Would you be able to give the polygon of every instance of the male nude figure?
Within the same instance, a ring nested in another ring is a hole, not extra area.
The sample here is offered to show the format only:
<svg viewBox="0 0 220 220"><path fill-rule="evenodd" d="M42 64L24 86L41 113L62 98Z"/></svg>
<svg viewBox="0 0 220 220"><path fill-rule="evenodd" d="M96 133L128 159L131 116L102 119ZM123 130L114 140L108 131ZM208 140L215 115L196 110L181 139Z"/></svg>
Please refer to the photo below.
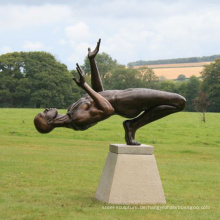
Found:
<svg viewBox="0 0 220 220"><path fill-rule="evenodd" d="M79 75L79 80L73 78L76 84L88 93L69 107L66 115L60 115L55 108L47 109L42 113L40 113L35 117L34 121L36 129L41 133L47 133L51 131L56 127L62 127L71 128L75 130L85 130L99 122L104 120L113 115L118 115L130 119L123 122L123 124L125 131L125 140L128 145L140 145L140 143L135 140L135 133L140 127L166 116L170 114L178 112L184 109L186 100L185 98L177 94L162 91L143 88L135 88L123 90L108 90L104 91L101 80L95 60L95 57L99 50L101 40L99 40L94 51L88 50L88 56L91 67L91 75L92 89L85 81L85 75L81 67L77 63L77 71Z"/></svg>

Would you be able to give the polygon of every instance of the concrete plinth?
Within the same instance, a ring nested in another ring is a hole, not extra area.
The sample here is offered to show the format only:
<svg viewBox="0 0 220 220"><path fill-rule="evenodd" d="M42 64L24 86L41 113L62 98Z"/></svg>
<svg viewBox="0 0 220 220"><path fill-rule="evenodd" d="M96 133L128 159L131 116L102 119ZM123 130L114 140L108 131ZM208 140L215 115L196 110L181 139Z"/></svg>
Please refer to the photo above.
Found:
<svg viewBox="0 0 220 220"><path fill-rule="evenodd" d="M95 197L99 200L111 204L165 204L166 202L160 178L154 154L154 147L146 145L136 146L132 146L123 144L111 144L109 150L108 156L102 173Z"/></svg>

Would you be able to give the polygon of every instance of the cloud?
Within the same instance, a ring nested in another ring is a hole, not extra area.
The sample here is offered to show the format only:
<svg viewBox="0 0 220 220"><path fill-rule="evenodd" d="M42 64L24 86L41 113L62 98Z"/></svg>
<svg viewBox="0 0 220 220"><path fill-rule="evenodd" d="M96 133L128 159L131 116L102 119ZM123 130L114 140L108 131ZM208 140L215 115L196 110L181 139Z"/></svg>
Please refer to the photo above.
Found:
<svg viewBox="0 0 220 220"><path fill-rule="evenodd" d="M42 50L46 48L44 46L43 43L39 42L25 41L24 45L23 46L24 49L27 50Z"/></svg>
<svg viewBox="0 0 220 220"><path fill-rule="evenodd" d="M87 24L83 22L79 22L74 25L66 27L65 30L64 29L66 35L68 39L72 42L82 41L89 38L90 34L89 28Z"/></svg>
<svg viewBox="0 0 220 220"><path fill-rule="evenodd" d="M75 63L80 63L78 64L82 65L87 54L88 49L89 45L88 42L84 42L77 44L73 49L73 51L69 56L67 59L68 62L72 63L72 67L73 65L74 67Z"/></svg>
<svg viewBox="0 0 220 220"><path fill-rule="evenodd" d="M123 19L118 19L113 31L107 34L103 40L103 47L106 52L110 52L120 63L126 63L137 60L146 60L159 59L174 58L192 56L199 56L212 55L219 52L220 48L218 43L220 36L220 29L218 28L220 20L219 5L207 4L201 3L200 5L193 2L188 2L187 3L181 1L171 2L171 3L155 1L147 7L147 2L140 5L136 11L139 10L139 14L135 17L135 12L124 15ZM111 27L115 19L103 19L102 23L105 23L107 27ZM125 11L127 7L129 12L129 6L125 6ZM146 9L145 14L144 14L142 9Z"/></svg>
<svg viewBox="0 0 220 220"><path fill-rule="evenodd" d="M67 43L67 41L63 39L60 39L58 42L58 44L62 45L66 45Z"/></svg>
<svg viewBox="0 0 220 220"><path fill-rule="evenodd" d="M0 48L0 53L2 54L12 52L12 49L11 48L7 46L2 46L4 47Z"/></svg>
<svg viewBox="0 0 220 220"><path fill-rule="evenodd" d="M83 62L86 55L87 55L88 47L89 47L92 34L90 32L89 28L87 24L83 22L79 22L75 24L70 26L67 26L64 31L66 39L67 40L61 40L60 43L64 45L64 41L66 46L67 45L69 44L71 47L71 52L67 59L68 62L73 63L79 62Z"/></svg>
<svg viewBox="0 0 220 220"><path fill-rule="evenodd" d="M13 4L20 5L40 5L45 4L45 0L19 0L20 1L16 0L0 0L0 4L3 5ZM49 4L47 3L55 4L59 4L63 2L63 0L47 0L46 3Z"/></svg>
<svg viewBox="0 0 220 220"><path fill-rule="evenodd" d="M39 26L43 26L55 23L63 22L67 22L71 20L72 16L72 12L70 8L64 5L46 5L36 6L16 5L6 5L0 7L0 12L1 16L0 23L0 28L8 30L9 29L18 29L26 27Z"/></svg>
<svg viewBox="0 0 220 220"><path fill-rule="evenodd" d="M145 60L174 58L192 56L207 56L219 53L220 49L219 39L220 37L220 30L219 26L220 20L220 1L190 0L181 1L171 0L114 0L104 1L98 0L82 1L42 0L24 0L18 1L16 0L0 1L0 12L1 16L0 21L1 34L0 39L3 45L8 45L14 50L18 50L23 49L22 46L36 50L48 50L54 54L58 54L61 59L68 63L68 66L76 62L82 62L87 54L87 47L94 48L98 39L102 38L100 52L106 52L123 64L137 60ZM22 44L26 39L30 40Z"/></svg>

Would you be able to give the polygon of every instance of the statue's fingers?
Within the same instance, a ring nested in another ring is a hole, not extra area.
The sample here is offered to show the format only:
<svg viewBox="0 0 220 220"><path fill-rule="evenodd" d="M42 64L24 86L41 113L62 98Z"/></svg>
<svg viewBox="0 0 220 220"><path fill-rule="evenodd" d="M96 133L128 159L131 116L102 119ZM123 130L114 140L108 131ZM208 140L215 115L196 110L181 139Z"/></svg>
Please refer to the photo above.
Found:
<svg viewBox="0 0 220 220"><path fill-rule="evenodd" d="M79 66L79 68L83 73L83 70L81 66Z"/></svg>
<svg viewBox="0 0 220 220"><path fill-rule="evenodd" d="M101 41L101 39L99 39L97 43L96 50L99 50L100 45Z"/></svg>
<svg viewBox="0 0 220 220"><path fill-rule="evenodd" d="M79 67L76 68L76 69L79 75L81 76L81 71Z"/></svg>
<svg viewBox="0 0 220 220"><path fill-rule="evenodd" d="M81 70L79 64L77 62L76 66L76 70L77 70L79 74L81 74Z"/></svg>
<svg viewBox="0 0 220 220"><path fill-rule="evenodd" d="M77 67L82 73L83 71L82 67L78 65L78 64L77 62Z"/></svg>
<svg viewBox="0 0 220 220"><path fill-rule="evenodd" d="M79 73L79 69L80 68L76 67L77 72Z"/></svg>
<svg viewBox="0 0 220 220"><path fill-rule="evenodd" d="M84 69L83 71L82 67L78 67L80 68L80 72L82 76L85 76Z"/></svg>

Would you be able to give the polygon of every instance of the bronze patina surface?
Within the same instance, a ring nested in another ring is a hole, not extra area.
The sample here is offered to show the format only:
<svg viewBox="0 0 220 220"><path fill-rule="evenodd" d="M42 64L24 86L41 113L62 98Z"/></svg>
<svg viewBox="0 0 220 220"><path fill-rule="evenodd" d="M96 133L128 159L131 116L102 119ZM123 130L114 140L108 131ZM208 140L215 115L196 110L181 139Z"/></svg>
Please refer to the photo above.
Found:
<svg viewBox="0 0 220 220"><path fill-rule="evenodd" d="M82 69L78 64L76 68L79 75L79 80L73 78L76 84L84 90L87 94L69 107L67 113L63 115L59 114L55 108L48 108L42 113L40 113L35 117L34 122L36 129L41 133L47 133L58 127L62 127L71 128L75 130L85 130L99 122L108 118L113 115L119 115L129 119L123 122L123 124L125 131L125 140L128 145L140 145L140 143L135 140L135 132L141 127L166 116L180 111L184 109L186 101L185 98L178 94L162 91L143 88L134 88L123 90L108 90L104 91L99 72L95 61L95 57L99 50L101 40L99 40L94 51L88 50L88 56L91 67L91 80L92 88L86 83L84 71Z"/></svg>

